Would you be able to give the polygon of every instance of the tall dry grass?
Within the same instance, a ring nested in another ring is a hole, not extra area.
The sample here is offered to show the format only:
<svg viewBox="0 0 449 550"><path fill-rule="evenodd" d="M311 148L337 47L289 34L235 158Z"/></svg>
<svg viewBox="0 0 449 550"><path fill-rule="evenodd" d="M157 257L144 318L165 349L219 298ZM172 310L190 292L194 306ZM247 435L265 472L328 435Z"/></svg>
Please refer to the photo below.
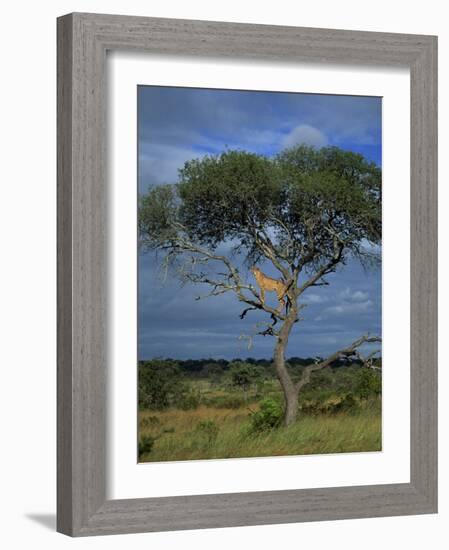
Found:
<svg viewBox="0 0 449 550"><path fill-rule="evenodd" d="M377 451L381 450L381 417L380 400L371 400L360 405L355 412L349 411L331 415L301 415L297 422L287 427L280 427L259 433L253 433L249 430L251 409L255 410L258 406L254 404L233 409L202 407L192 410L140 411L139 416L139 437L149 436L155 440L150 452L143 454L140 458L140 462L252 457Z"/></svg>

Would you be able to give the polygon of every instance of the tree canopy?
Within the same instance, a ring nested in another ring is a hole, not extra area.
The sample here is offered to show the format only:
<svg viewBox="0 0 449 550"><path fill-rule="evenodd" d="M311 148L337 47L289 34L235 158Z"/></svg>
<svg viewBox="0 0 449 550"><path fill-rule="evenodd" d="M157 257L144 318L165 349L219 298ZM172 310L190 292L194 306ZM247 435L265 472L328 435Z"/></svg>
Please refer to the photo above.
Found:
<svg viewBox="0 0 449 550"><path fill-rule="evenodd" d="M180 170L179 181L175 184L154 187L140 200L139 221L141 243L144 247L169 250L173 253L192 252L190 244L214 250L223 242L235 242L235 248L244 253L248 261L256 263L261 257L270 258L285 276L289 268L299 271L322 268L326 264L345 262L349 254L363 261L373 257L371 245L379 244L381 237L381 170L373 163L366 161L362 155L332 147L317 149L304 145L284 151L272 158L242 151L227 151L218 155L191 160Z"/></svg>
<svg viewBox="0 0 449 550"><path fill-rule="evenodd" d="M232 385L238 387L242 389L246 392L251 386L253 384L260 380L261 376L260 369L253 365L245 362L238 361L230 364L229 371L230 378Z"/></svg>

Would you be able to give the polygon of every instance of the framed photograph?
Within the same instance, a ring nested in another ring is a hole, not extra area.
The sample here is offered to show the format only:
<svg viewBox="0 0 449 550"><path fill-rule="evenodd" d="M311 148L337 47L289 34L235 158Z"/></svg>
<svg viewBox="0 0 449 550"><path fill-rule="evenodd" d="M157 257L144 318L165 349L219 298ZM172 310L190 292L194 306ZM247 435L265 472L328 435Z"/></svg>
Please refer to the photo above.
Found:
<svg viewBox="0 0 449 550"><path fill-rule="evenodd" d="M73 536L222 527L428 513L437 512L437 38L430 36L208 22L76 13L58 18L58 531Z"/></svg>

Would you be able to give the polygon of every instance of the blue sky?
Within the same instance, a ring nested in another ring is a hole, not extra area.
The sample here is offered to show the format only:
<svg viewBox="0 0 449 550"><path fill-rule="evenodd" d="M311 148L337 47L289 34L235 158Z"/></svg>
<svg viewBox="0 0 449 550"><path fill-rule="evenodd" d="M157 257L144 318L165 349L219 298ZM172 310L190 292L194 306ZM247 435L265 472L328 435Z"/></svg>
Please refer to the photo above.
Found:
<svg viewBox="0 0 449 550"><path fill-rule="evenodd" d="M381 165L381 98L268 92L257 92L141 86L138 90L138 178L139 192L144 193L152 186L176 182L179 170L187 160L221 152L227 148L246 150L270 156L289 146L304 143L318 147L333 145L360 153L377 164ZM262 315L250 314L242 322L238 316L242 308L232 294L197 301L194 297L208 290L197 286L181 286L174 276L163 277L154 253L139 256L139 331L138 336L139 358L170 357L182 359L209 357L230 359L236 357L271 357L274 341L269 337L255 337L251 349L247 349L248 340L241 336L253 334L255 323L263 319ZM367 272L353 261L341 270L329 277L330 286L313 288L303 295L307 306L302 313L304 320L296 325L289 342L288 356L306 356L325 355L350 342L365 332L381 334L381 269ZM275 275L269 268L264 266L265 272ZM247 272L248 282L253 282Z"/></svg>

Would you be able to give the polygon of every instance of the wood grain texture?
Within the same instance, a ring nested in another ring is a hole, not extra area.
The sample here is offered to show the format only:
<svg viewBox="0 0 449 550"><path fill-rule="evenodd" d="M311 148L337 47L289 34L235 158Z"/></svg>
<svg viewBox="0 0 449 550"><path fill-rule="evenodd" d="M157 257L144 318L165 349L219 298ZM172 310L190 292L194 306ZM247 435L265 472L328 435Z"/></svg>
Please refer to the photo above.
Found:
<svg viewBox="0 0 449 550"><path fill-rule="evenodd" d="M71 322L72 312L72 259L71 255L72 241L71 223L72 215L71 175L72 157L71 143L72 107L71 93L73 84L71 47L72 43L72 30L71 19L68 17L58 20L57 69L58 73L57 84L57 94L58 98L57 113L58 154L57 159L57 251L58 255L57 270L57 316L58 320L57 347L57 498L58 505L57 529L62 532L71 533L73 496L72 487L72 383L71 379L72 365L72 326Z"/></svg>
<svg viewBox="0 0 449 550"><path fill-rule="evenodd" d="M437 510L437 244L437 37L428 36L148 18L91 14L71 14L58 19L58 511L57 530L73 536L234 526L396 515L431 513ZM404 484L120 500L106 501L106 461L107 297L107 197L105 108L106 104L106 51L112 49L185 56L245 58L285 62L308 61L325 63L406 66L411 70L411 481Z"/></svg>
<svg viewBox="0 0 449 550"><path fill-rule="evenodd" d="M437 139L437 44L436 40L426 47L411 66L411 297L411 483L419 490L426 495L437 509L437 343Z"/></svg>

